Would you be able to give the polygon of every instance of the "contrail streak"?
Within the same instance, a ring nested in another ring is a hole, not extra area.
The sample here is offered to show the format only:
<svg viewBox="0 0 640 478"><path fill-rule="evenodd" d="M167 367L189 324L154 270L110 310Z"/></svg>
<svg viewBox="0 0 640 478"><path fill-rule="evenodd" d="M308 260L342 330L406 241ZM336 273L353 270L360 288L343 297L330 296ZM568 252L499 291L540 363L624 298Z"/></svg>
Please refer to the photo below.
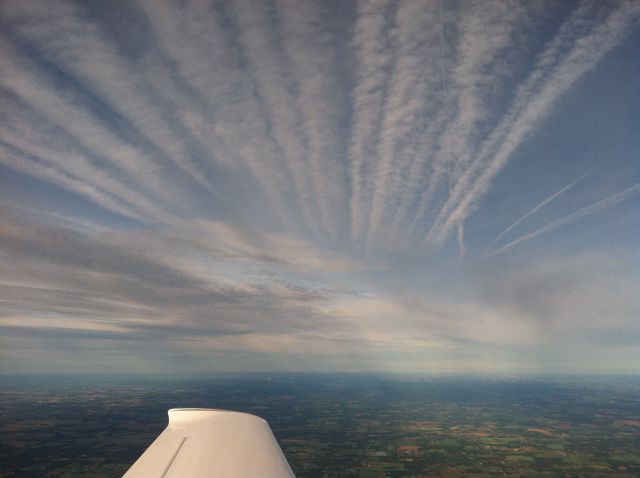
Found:
<svg viewBox="0 0 640 478"><path fill-rule="evenodd" d="M443 97L446 96L446 72L444 56L444 50L445 48L444 43L445 39L444 32L444 19L443 4L443 0L439 0L439 9L440 31L440 63L442 79L442 91Z"/></svg>
<svg viewBox="0 0 640 478"><path fill-rule="evenodd" d="M470 2L465 4L458 26L457 59L450 72L450 80L446 85L442 105L430 124L415 158L418 162L428 161L429 166L417 171L418 177L422 176L421 187L417 192L418 200L411 221L406 229L408 234L412 235L428 226L426 219L431 214L437 213L439 206L439 193L446 193L454 188L468 164L472 162L477 142L493 119L491 105L495 100L495 87L505 85L509 69L504 60L505 55L513 45L515 33L531 20L527 8L514 8L503 2ZM439 77L443 74L444 63L441 55ZM495 25L500 34L496 36L496 29L487 29L485 25ZM441 17L440 32L444 28ZM443 47L441 34L441 53Z"/></svg>
<svg viewBox="0 0 640 478"><path fill-rule="evenodd" d="M535 213L570 189L592 172L589 171L551 195L545 199L505 229L492 240L489 244L493 244L497 242L514 228Z"/></svg>
<svg viewBox="0 0 640 478"><path fill-rule="evenodd" d="M464 224L460 223L458 227L457 234L457 238L459 250L459 258L462 259L464 258L466 254L466 250L464 238Z"/></svg>
<svg viewBox="0 0 640 478"><path fill-rule="evenodd" d="M609 208L627 199L640 192L640 182L630 187L609 197L585 207L573 213L555 220L536 230L528 234L522 236L492 252L489 256L493 256L510 249L518 244L532 239L558 228L577 221L583 218Z"/></svg>
<svg viewBox="0 0 640 478"><path fill-rule="evenodd" d="M237 18L230 11L227 18L221 18L222 13L210 5L196 0L183 9L171 2L143 1L139 3L148 16L157 35L161 55L175 68L167 73L163 61L153 61L154 70L148 78L163 96L170 97L176 105L188 104L190 108L182 113L182 120L192 136L199 139L209 150L212 157L233 168L241 166L257 181L278 218L293 230L299 201L292 201L289 193L293 181L289 165L284 162L283 153L269 127L269 112L254 75L246 74L249 63L245 46L240 37L241 25L236 25L239 34L233 34L225 22L237 23ZM226 98L235 98L231 105ZM225 69L218 68L224 63Z"/></svg>
<svg viewBox="0 0 640 478"><path fill-rule="evenodd" d="M589 8L589 4L583 4L562 27L559 34L540 57L538 65L521 88L509 111L484 143L476 158L456 184L423 242L435 245L442 244L459 222L464 221L487 191L491 182L512 156L516 150L544 118L548 116L556 102L581 77L596 66L603 57L625 37L640 15L640 2L622 2L602 21L591 27L590 32L583 36L578 35L589 22L593 23L593 12ZM570 46L568 53L563 53Z"/></svg>
<svg viewBox="0 0 640 478"><path fill-rule="evenodd" d="M267 127L271 132L273 138L283 153L285 166L290 171L294 187L306 225L317 237L323 237L326 227L321 226L322 218L319 210L309 169L308 146L310 133L304 128L305 124L297 99L287 56L280 50L268 23L269 9L266 2L237 1L231 3L235 19L239 28L239 40L251 72L255 76L258 94L264 103L267 117Z"/></svg>
<svg viewBox="0 0 640 478"><path fill-rule="evenodd" d="M411 167L411 163L424 121L423 117L429 109L429 104L433 101L439 85L434 59L428 56L429 46L437 41L436 28L438 20L436 8L427 8L422 2L403 2L398 4L392 27L391 48L396 54L392 62L381 118L381 126L377 139L371 203L368 216L368 234L367 249L371 249L383 223L387 224L391 222L394 212L398 207L405 186L407 172Z"/></svg>
<svg viewBox="0 0 640 478"><path fill-rule="evenodd" d="M1 143L0 144L0 163L11 169L54 184L64 189L83 196L95 204L100 206L104 209L123 216L142 221L146 219L122 204L103 191L70 174L26 156Z"/></svg>
<svg viewBox="0 0 640 478"><path fill-rule="evenodd" d="M348 152L351 187L351 223L350 234L352 241L357 245L363 238L368 221L368 206L372 199L370 181L371 169L370 164L375 157L375 147L384 105L384 91L388 81L388 75L386 71L392 60L392 53L388 47L389 14L390 6L388 0L377 0L368 2L363 0L357 3L357 15L352 43L356 59L356 84L353 94L353 107L352 130Z"/></svg>
<svg viewBox="0 0 640 478"><path fill-rule="evenodd" d="M337 53L333 47L332 40L319 20L322 14L320 3L307 0L278 0L275 5L281 35L288 40L282 42L282 55L292 80L295 103L307 138L305 156L307 157L308 175L314 198L314 202L320 217L311 219L324 225L323 230L332 241L336 241L340 233L338 228L342 218L338 212L346 200L345 186L336 138L339 133L339 123L341 118L340 97L336 95L337 85L335 70Z"/></svg>

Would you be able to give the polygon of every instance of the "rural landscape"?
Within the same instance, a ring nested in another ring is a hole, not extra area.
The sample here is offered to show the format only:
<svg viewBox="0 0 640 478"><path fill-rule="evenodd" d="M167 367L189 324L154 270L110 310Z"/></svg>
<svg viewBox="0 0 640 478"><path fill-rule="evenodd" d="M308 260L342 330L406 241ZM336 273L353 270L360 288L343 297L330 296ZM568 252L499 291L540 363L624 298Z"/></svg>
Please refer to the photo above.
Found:
<svg viewBox="0 0 640 478"><path fill-rule="evenodd" d="M172 379L95 377L41 378L36 387L33 378L3 378L0 455L3 461L0 477L120 477L166 425L166 410L172 407L206 407L242 410L267 418L297 478L327 477L362 478L519 476L524 477L592 477L637 476L640 472L640 379L596 377L556 380L548 377L536 379L423 377L394 377L351 375L260 375L256 376Z"/></svg>

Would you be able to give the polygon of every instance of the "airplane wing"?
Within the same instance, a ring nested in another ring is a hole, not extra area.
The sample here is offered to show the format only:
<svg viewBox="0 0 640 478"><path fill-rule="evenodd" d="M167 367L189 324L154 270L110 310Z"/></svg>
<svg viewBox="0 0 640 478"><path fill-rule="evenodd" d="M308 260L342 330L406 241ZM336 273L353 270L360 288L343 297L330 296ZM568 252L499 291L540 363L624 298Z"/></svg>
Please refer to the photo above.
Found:
<svg viewBox="0 0 640 478"><path fill-rule="evenodd" d="M209 478L213 477L236 478L295 478L293 473L266 421L256 416L244 413L220 410L187 408L168 410L169 422L167 427L131 467L122 478Z"/></svg>

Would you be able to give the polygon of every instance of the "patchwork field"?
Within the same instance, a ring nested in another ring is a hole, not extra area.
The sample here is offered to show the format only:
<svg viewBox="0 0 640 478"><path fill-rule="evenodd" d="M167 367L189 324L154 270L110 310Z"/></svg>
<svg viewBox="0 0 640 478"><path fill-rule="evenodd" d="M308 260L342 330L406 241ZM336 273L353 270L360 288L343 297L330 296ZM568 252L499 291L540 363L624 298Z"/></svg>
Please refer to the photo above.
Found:
<svg viewBox="0 0 640 478"><path fill-rule="evenodd" d="M266 417L298 478L325 477L399 478L404 477L470 477L509 476L538 477L593 477L638 476L640 472L640 380L631 378L509 380L491 378L410 378L331 375L305 376L205 377L164 380L157 378L72 377L44 378L4 377L0 397L0 477L119 477L166 425L166 409L173 407L206 407L236 409Z"/></svg>

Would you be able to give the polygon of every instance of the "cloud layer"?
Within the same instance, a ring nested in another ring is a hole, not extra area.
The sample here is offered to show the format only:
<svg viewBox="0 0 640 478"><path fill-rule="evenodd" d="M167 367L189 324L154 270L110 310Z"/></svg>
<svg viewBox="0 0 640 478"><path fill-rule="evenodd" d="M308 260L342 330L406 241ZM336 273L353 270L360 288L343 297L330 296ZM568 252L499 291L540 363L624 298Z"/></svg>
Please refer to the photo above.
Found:
<svg viewBox="0 0 640 478"><path fill-rule="evenodd" d="M600 326L589 298L600 288L619 291L638 282L636 262L629 260L617 280L597 272L587 283L580 279L586 269L605 272L629 250L629 244L588 245L563 262L553 253L537 268L528 262L505 264L510 254L638 199L637 168L601 187L604 162L564 169L535 149L531 140L559 115L560 105L639 31L640 3L632 0L568 2L368 0L353 2L188 0L184 2L140 0L115 8L107 2L59 0L53 10L40 0L6 0L0 6L0 172L10 178L0 206L0 326L8 371L46 368L43 356L51 355L51 369L81 369L92 348L99 354L94 368L123 369L128 360L141 370L154 369L157 360L176 369L218 370L291 369L291 357L308 360L302 368L341 368L340 356L351 369L403 369L425 361L442 370L526 368L545 346L561 354L551 330L565 335L570 327L588 344ZM525 150L544 164L544 188L523 198L503 200L498 221L490 207L502 173L513 179L512 165ZM639 311L631 294L612 292L601 298L616 318L598 354L638 332L627 319ZM564 300L539 285L542 276L577 291ZM531 271L521 278L519 266ZM446 289L461 291L454 299Z"/></svg>

